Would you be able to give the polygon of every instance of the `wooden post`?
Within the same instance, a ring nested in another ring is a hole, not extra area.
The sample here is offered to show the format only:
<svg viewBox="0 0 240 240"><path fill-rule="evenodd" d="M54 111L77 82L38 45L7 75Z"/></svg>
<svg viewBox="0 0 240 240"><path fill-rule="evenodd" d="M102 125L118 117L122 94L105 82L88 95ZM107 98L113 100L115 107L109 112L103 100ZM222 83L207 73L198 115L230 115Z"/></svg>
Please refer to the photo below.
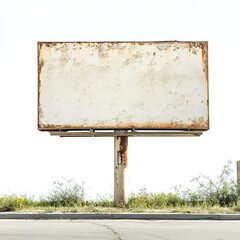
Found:
<svg viewBox="0 0 240 240"><path fill-rule="evenodd" d="M127 155L128 141L128 137L124 136L115 136L114 139L114 206L118 207L120 206L124 206L125 204L125 192L124 175L125 169L127 166Z"/></svg>
<svg viewBox="0 0 240 240"><path fill-rule="evenodd" d="M240 161L237 161L237 178L238 190L238 194L240 197Z"/></svg>

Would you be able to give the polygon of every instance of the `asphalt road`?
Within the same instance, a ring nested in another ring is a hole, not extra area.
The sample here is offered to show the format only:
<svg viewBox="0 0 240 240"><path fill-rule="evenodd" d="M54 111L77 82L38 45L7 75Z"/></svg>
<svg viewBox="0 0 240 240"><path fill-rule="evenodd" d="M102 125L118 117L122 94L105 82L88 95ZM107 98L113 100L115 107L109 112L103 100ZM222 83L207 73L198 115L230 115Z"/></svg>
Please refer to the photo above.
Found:
<svg viewBox="0 0 240 240"><path fill-rule="evenodd" d="M79 239L88 240L137 240L154 240L158 239L165 240L240 240L240 221L172 221L174 220L166 221L158 220L154 221L144 220L0 220L0 240L74 240Z"/></svg>

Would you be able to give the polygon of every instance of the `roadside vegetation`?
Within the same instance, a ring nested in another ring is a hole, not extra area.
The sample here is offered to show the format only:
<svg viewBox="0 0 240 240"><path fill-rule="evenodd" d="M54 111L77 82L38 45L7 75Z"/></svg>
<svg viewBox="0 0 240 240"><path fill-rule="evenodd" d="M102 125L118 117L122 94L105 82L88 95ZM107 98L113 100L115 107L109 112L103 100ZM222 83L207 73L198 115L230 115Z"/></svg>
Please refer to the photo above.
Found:
<svg viewBox="0 0 240 240"><path fill-rule="evenodd" d="M33 198L23 195L16 195L0 196L0 212L16 211L35 212L164 212L204 213L240 213L240 197L238 185L234 177L231 161L224 165L221 172L217 178L213 179L208 176L201 174L191 180L195 187L190 189L175 185L173 193L154 193L148 192L146 188L140 189L138 193L134 193L129 196L126 205L122 207L115 208L113 202L113 197L105 196L99 196L97 200L92 201L86 200L86 193L84 183L79 184L71 180L63 179L54 183L52 189L47 196L39 200L34 200Z"/></svg>

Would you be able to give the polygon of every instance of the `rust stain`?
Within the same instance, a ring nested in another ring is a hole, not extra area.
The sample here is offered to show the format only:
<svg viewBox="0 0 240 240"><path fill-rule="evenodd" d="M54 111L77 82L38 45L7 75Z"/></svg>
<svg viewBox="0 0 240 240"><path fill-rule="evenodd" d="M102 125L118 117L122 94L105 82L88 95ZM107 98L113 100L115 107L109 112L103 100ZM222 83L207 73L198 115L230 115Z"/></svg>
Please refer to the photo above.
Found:
<svg viewBox="0 0 240 240"><path fill-rule="evenodd" d="M45 60L41 59L41 49L43 44L42 43L38 43L38 129L40 129L39 122L40 124L40 120L43 116L42 110L40 105L40 101L41 85L41 81L40 77L42 69L44 65L44 61Z"/></svg>
<svg viewBox="0 0 240 240"><path fill-rule="evenodd" d="M41 42L40 44L41 44L42 47L44 45L45 47L49 47L50 48L53 47L59 44L61 44L61 43L58 42ZM62 44L64 44L62 43Z"/></svg>
<svg viewBox="0 0 240 240"><path fill-rule="evenodd" d="M121 161L124 168L126 168L128 164L128 154L127 156L128 148L128 137L124 136L119 137L120 139L120 152L121 160L123 161Z"/></svg>
<svg viewBox="0 0 240 240"><path fill-rule="evenodd" d="M207 93L207 101L208 117L209 115L209 81L208 76L209 78L208 67L208 42L202 42L202 65L204 76L204 80L205 86ZM208 127L209 129L209 124Z"/></svg>
<svg viewBox="0 0 240 240"><path fill-rule="evenodd" d="M209 44L205 43L202 48L202 63L203 71L205 74L206 87L208 88L208 45Z"/></svg>
<svg viewBox="0 0 240 240"><path fill-rule="evenodd" d="M93 126L80 124L79 125L75 125L47 124L43 124L39 123L39 130L87 130L91 129L100 130L118 130L116 129L125 130L130 130L134 129L139 130L160 130L158 129L165 130L208 130L209 128L209 120L202 117L201 118L192 120L188 124L184 123L180 120L173 121L164 123L159 123L153 122L141 124L142 123L133 123L123 124L125 123L111 125L109 124L104 124L103 122L99 123L99 127L97 124Z"/></svg>
<svg viewBox="0 0 240 240"><path fill-rule="evenodd" d="M38 68L38 76L40 76L42 68L43 68L44 64L44 60L43 59L39 59Z"/></svg>
<svg viewBox="0 0 240 240"><path fill-rule="evenodd" d="M209 124L208 120L207 120L202 117L198 119L195 119L193 120L191 126L190 124L191 128L192 129L199 129L199 128L208 130L209 128Z"/></svg>
<svg viewBox="0 0 240 240"><path fill-rule="evenodd" d="M72 125L68 125L54 124L43 124L39 122L38 125L38 129L42 131L46 130L50 131L48 130L73 130L77 128L84 129L81 127L76 127L78 126L73 127ZM86 129L91 129L89 128L83 128Z"/></svg>
<svg viewBox="0 0 240 240"><path fill-rule="evenodd" d="M100 44L97 45L97 46L99 58L107 58L108 56L108 49L109 51L108 47L109 48L108 44L102 43Z"/></svg>
<svg viewBox="0 0 240 240"><path fill-rule="evenodd" d="M41 57L42 53L42 49L41 51L43 44L44 43L38 43L38 77L40 77L40 74L42 69L44 65L44 61ZM40 80L39 78L38 80Z"/></svg>

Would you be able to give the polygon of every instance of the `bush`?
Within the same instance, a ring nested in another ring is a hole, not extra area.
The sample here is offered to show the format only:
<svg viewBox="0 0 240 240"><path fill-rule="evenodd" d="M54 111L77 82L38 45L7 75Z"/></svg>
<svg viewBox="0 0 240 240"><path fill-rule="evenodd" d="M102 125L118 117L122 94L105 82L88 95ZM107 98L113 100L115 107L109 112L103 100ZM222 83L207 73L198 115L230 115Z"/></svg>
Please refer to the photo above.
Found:
<svg viewBox="0 0 240 240"><path fill-rule="evenodd" d="M130 195L129 199L128 200L127 207L130 208L155 208L175 207L180 206L183 204L182 201L182 199L175 194L171 193L167 194L163 193L158 194L150 193L147 192L146 188L142 188L144 189L140 189L139 193Z"/></svg>
<svg viewBox="0 0 240 240"><path fill-rule="evenodd" d="M151 207L156 208L162 208L166 206L167 206L167 198L166 194L162 193L158 194L151 194L151 196L152 202Z"/></svg>
<svg viewBox="0 0 240 240"><path fill-rule="evenodd" d="M237 203L238 197L237 184L233 176L233 170L231 167L232 162L228 161L227 165L224 165L222 170L220 174L216 180L213 179L208 176L201 174L190 181L196 184L196 189L193 190L176 187L175 190L176 194L185 201L185 204L193 207L204 204L204 205L211 206L218 205L222 207L226 207L235 206Z"/></svg>
<svg viewBox="0 0 240 240"><path fill-rule="evenodd" d="M238 201L237 205L233 207L233 209L235 212L239 212L240 214L240 201Z"/></svg>
<svg viewBox="0 0 240 240"><path fill-rule="evenodd" d="M184 205L183 201L180 197L175 194L169 193L166 197L166 205L169 207L178 207Z"/></svg>
<svg viewBox="0 0 240 240"><path fill-rule="evenodd" d="M72 180L68 180L63 178L63 181L58 181L54 182L54 184L53 188L49 194L49 196L47 199L44 204L56 207L65 207L84 206L85 204L85 192L84 183L83 181L81 186Z"/></svg>
<svg viewBox="0 0 240 240"><path fill-rule="evenodd" d="M98 194L97 197L96 201L88 202L87 205L93 205L97 207L114 207L113 196L111 195L102 195Z"/></svg>
<svg viewBox="0 0 240 240"><path fill-rule="evenodd" d="M11 211L15 211L35 206L37 204L30 198L25 196L9 195L10 196L6 196L0 197L0 211L3 212Z"/></svg>

